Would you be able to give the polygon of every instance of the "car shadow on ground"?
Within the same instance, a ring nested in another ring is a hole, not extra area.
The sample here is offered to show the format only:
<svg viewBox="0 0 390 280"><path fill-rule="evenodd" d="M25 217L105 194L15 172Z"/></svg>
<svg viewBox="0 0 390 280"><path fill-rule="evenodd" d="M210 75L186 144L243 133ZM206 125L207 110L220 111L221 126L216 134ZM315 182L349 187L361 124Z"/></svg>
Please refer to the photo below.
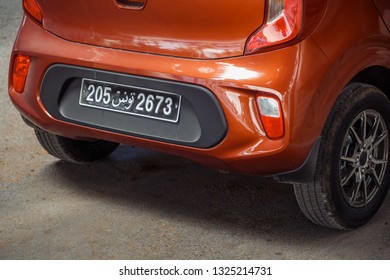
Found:
<svg viewBox="0 0 390 280"><path fill-rule="evenodd" d="M303 232L321 236L325 234L338 235L342 232L324 228L311 223L301 213L295 199L292 186L275 183L272 179L238 174L225 174L201 166L188 160L143 149L122 146L108 159L89 165L81 166L58 161L52 166L57 174L62 177L65 187L72 188L91 196L98 196L104 199L112 199L116 203L128 204L134 206L147 204L150 211L159 211L174 217L188 218L216 224L227 229L241 230L248 234L255 234L264 233L275 234L288 231L292 235L301 238Z"/></svg>

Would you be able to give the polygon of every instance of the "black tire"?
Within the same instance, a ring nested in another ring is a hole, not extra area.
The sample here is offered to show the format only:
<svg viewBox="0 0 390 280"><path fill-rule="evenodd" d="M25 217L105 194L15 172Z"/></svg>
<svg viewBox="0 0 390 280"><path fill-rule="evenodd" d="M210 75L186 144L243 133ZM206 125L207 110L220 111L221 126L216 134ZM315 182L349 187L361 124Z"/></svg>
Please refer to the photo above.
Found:
<svg viewBox="0 0 390 280"><path fill-rule="evenodd" d="M351 229L365 224L377 211L381 205L389 187L390 177L390 166L387 162L389 158L389 142L388 130L390 126L390 103L386 96L377 88L366 84L351 84L342 92L330 114L323 130L315 176L314 180L309 183L294 185L295 194L299 205L305 216L313 222L322 226L339 229Z"/></svg>
<svg viewBox="0 0 390 280"><path fill-rule="evenodd" d="M109 156L120 144L101 140L91 141L86 141L76 140L56 135L39 129L35 129L35 133L38 140L41 145L47 152L55 157L68 162L82 164L87 163L98 160Z"/></svg>

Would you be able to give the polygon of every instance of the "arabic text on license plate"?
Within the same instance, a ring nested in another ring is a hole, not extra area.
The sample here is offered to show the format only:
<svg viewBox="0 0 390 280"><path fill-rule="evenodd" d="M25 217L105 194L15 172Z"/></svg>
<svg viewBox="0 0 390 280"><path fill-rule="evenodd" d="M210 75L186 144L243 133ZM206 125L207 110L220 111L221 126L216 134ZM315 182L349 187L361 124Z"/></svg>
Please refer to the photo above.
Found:
<svg viewBox="0 0 390 280"><path fill-rule="evenodd" d="M171 122L177 122L179 118L181 102L181 95L174 93L126 85L83 78L82 82L80 94L79 104L83 106L93 107L111 111L129 114Z"/></svg>

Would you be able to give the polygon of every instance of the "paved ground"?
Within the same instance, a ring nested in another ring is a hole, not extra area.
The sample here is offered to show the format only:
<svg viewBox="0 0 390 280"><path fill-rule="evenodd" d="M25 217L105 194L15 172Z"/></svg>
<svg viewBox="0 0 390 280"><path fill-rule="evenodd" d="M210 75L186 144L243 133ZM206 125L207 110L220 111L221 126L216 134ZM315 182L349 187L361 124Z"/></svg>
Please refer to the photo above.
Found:
<svg viewBox="0 0 390 280"><path fill-rule="evenodd" d="M245 176L220 174L183 159L141 149L122 146L108 159L94 165L82 167L60 162L45 153L34 138L33 131L23 124L17 112L12 106L7 95L7 71L10 50L21 18L21 1L0 0L0 189L0 259L390 259L390 195L386 199L384 207L368 225L351 232L339 232L322 228L311 223L304 218L296 204L292 188L263 179Z"/></svg>

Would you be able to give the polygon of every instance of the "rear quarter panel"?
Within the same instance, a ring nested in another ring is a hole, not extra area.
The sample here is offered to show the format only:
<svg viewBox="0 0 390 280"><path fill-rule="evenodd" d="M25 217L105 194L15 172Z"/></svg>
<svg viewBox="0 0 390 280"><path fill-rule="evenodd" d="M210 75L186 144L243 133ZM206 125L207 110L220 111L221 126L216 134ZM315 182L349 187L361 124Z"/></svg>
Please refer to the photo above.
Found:
<svg viewBox="0 0 390 280"><path fill-rule="evenodd" d="M390 27L390 1L388 0L373 0L383 20L387 26L389 29Z"/></svg>
<svg viewBox="0 0 390 280"><path fill-rule="evenodd" d="M388 30L382 20L374 4L371 0L363 0L359 1L347 0L342 1L331 1L331 2L321 23L311 36L328 59L329 63L327 74L323 77L322 81L317 87L316 98L312 99L311 106L317 109L316 118L320 124L324 124L337 98L340 94L345 86L361 71L371 66L382 66L390 69L390 38ZM388 6L390 1L386 0L378 0L384 5Z"/></svg>

